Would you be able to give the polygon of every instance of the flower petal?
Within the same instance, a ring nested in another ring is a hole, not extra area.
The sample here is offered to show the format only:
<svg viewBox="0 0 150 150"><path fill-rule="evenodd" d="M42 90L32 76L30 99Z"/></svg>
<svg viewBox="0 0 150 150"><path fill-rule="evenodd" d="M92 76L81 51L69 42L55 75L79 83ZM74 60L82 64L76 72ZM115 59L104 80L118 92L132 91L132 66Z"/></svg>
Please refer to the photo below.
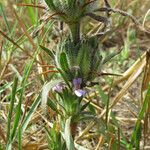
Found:
<svg viewBox="0 0 150 150"><path fill-rule="evenodd" d="M78 89L73 92L77 95L76 96L80 97L85 96L87 92L86 91L81 89Z"/></svg>
<svg viewBox="0 0 150 150"><path fill-rule="evenodd" d="M59 83L55 85L52 89L53 91L61 93L62 91L63 93L63 89L65 88L65 85L63 83Z"/></svg>
<svg viewBox="0 0 150 150"><path fill-rule="evenodd" d="M82 82L82 78L77 78L73 79L73 85L75 89L80 89L80 86Z"/></svg>

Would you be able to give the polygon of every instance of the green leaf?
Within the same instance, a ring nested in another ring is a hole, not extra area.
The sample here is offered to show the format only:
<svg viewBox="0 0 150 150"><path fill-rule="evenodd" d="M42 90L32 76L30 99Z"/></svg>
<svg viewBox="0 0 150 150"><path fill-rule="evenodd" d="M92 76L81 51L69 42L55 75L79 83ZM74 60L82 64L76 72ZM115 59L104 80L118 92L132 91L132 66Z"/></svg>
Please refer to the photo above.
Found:
<svg viewBox="0 0 150 150"><path fill-rule="evenodd" d="M43 50L54 60L54 55L52 51L51 51L47 48L41 45L40 46L42 49Z"/></svg>
<svg viewBox="0 0 150 150"><path fill-rule="evenodd" d="M143 105L139 113L138 118L138 119L134 128L134 130L131 137L131 141L129 145L129 149L133 149L135 143L136 148L138 148L140 143L139 140L140 142L141 132L141 122L144 117L144 116L147 111L148 105L150 98L150 84L147 90L147 93L143 103Z"/></svg>
<svg viewBox="0 0 150 150"><path fill-rule="evenodd" d="M11 33L11 29L9 23L5 12L4 11L3 6L0 2L0 12L2 12L2 15L4 19L4 21L6 25L6 27L9 33Z"/></svg>
<svg viewBox="0 0 150 150"><path fill-rule="evenodd" d="M87 108L88 105L89 107L90 102L91 101L88 102L82 106L80 110L82 111L86 108Z"/></svg>
<svg viewBox="0 0 150 150"><path fill-rule="evenodd" d="M64 134L66 143L68 150L75 150L74 143L71 133L71 117L69 117L66 121L65 125L65 129Z"/></svg>
<svg viewBox="0 0 150 150"><path fill-rule="evenodd" d="M66 150L66 145L63 139L62 138L60 131L57 129L57 126L55 122L50 130L49 131L47 127L45 127L46 132L47 136L47 140L49 149L54 150Z"/></svg>
<svg viewBox="0 0 150 150"><path fill-rule="evenodd" d="M18 78L16 77L15 76L13 85L12 90L11 97L9 111L8 115L7 128L7 139L9 139L10 135L10 131L11 127L10 129L12 115L14 107L15 100L16 90L17 92Z"/></svg>
<svg viewBox="0 0 150 150"><path fill-rule="evenodd" d="M21 110L22 102L23 100L23 96L25 91L26 83L27 85L27 80L28 78L32 67L35 59L38 53L39 53L39 49L38 48L34 54L32 61L26 66L24 71L22 80L21 85L22 88L20 90L20 94L19 92L20 95L18 104L16 109L16 113L14 118L14 122L11 134L9 140L7 147L8 145L8 149L11 148L10 146L13 141L15 137L17 132L17 128L19 127L19 123L21 116L22 111Z"/></svg>
<svg viewBox="0 0 150 150"><path fill-rule="evenodd" d="M45 129L47 136L48 147L53 150L54 150L54 143L55 145L52 134L48 129L46 126ZM54 128L50 129L53 130L53 129Z"/></svg>
<svg viewBox="0 0 150 150"><path fill-rule="evenodd" d="M29 17L33 25L37 23L36 21L38 20L34 20L39 17L35 16L38 14L36 12L35 14L35 9L31 7L27 7ZM30 1L32 0L25 0L25 1L27 4L32 2Z"/></svg>
<svg viewBox="0 0 150 150"><path fill-rule="evenodd" d="M99 94L102 99L102 101L106 106L107 104L108 96L106 95L102 89L102 88L99 84L97 87Z"/></svg>
<svg viewBox="0 0 150 150"><path fill-rule="evenodd" d="M8 115L7 128L7 144L6 148L7 150L11 149L11 141L12 143L11 138L10 132L11 126L11 121L12 115L14 108L15 98L17 90L18 80L17 76L16 78L15 76L13 85L12 89L11 98L9 111Z"/></svg>
<svg viewBox="0 0 150 150"><path fill-rule="evenodd" d="M19 126L18 133L18 150L22 150L22 133L21 126Z"/></svg>
<svg viewBox="0 0 150 150"><path fill-rule="evenodd" d="M122 51L120 50L121 51L114 52L110 54L105 58L102 60L102 64L104 64L108 62L109 60L110 62L110 58L111 59L117 55Z"/></svg>
<svg viewBox="0 0 150 150"><path fill-rule="evenodd" d="M23 99L23 95L25 90L25 87L27 80L28 77L32 66L33 64L34 63L30 63L25 69L24 73L24 77L23 77L21 86L22 88L20 92L20 96L19 101L18 103L16 112L14 120L14 124L11 135L11 140L13 140L15 136L17 130L18 124L19 126L19 122L21 115L21 107Z"/></svg>
<svg viewBox="0 0 150 150"><path fill-rule="evenodd" d="M82 44L82 46L79 50L77 60L77 62L80 67L82 74L82 75L85 80L88 76L90 72L91 60L90 61L91 55L90 50L87 44Z"/></svg>
<svg viewBox="0 0 150 150"><path fill-rule="evenodd" d="M6 90L7 88L12 87L10 86L14 83L12 82L8 82L10 83L7 83L2 86L0 86L0 94Z"/></svg>
<svg viewBox="0 0 150 150"><path fill-rule="evenodd" d="M56 9L55 4L54 6L53 0L45 0L46 4L48 5L51 10L55 11Z"/></svg>
<svg viewBox="0 0 150 150"><path fill-rule="evenodd" d="M95 107L93 105L89 104L88 107L88 108L92 114L96 114Z"/></svg>
<svg viewBox="0 0 150 150"><path fill-rule="evenodd" d="M57 68L57 69L61 75L65 82L68 86L71 90L72 89L69 82L67 77L66 76L66 75L61 69Z"/></svg>
<svg viewBox="0 0 150 150"><path fill-rule="evenodd" d="M65 42L64 48L64 52L66 53L69 65L71 66L69 67L72 67L78 64L76 64L76 63L78 48L79 50L79 44L75 45L74 44L71 40L72 39L67 39Z"/></svg>
<svg viewBox="0 0 150 150"><path fill-rule="evenodd" d="M62 52L60 55L60 64L61 68L63 71L68 73L70 69L69 70L69 66L67 58L66 53Z"/></svg>
<svg viewBox="0 0 150 150"><path fill-rule="evenodd" d="M47 104L52 110L58 113L59 113L59 112L56 105L52 100L48 99Z"/></svg>
<svg viewBox="0 0 150 150"><path fill-rule="evenodd" d="M21 133L23 134L26 128L29 123L29 121L30 121L33 114L37 108L40 102L41 98L39 95L33 103L29 111L25 117L22 124Z"/></svg>
<svg viewBox="0 0 150 150"><path fill-rule="evenodd" d="M42 95L42 99L41 97L42 101L42 107L45 108L47 103L48 95L49 91L56 85L61 82L63 81L60 79L59 80L55 80L48 83L43 86Z"/></svg>

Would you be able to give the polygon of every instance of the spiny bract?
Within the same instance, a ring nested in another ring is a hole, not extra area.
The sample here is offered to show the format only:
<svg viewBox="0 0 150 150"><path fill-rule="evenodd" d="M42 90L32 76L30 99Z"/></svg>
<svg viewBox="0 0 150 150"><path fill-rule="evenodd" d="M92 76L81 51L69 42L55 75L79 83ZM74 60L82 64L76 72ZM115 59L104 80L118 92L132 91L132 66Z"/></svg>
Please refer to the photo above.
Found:
<svg viewBox="0 0 150 150"><path fill-rule="evenodd" d="M45 0L46 4L49 6L50 10L57 14L61 19L63 21L69 24L69 23L80 22L78 21L88 13L92 12L95 8L96 7L98 2L96 1L98 0Z"/></svg>
<svg viewBox="0 0 150 150"><path fill-rule="evenodd" d="M100 68L102 59L98 50L98 46L97 39L95 38L91 38L87 40L82 40L79 44L74 46L70 39L68 39L62 44L61 45L58 50L58 54L56 55L56 59L57 67L60 68L69 81L71 81L75 78L81 78L83 79L83 83L86 84L87 81L92 81L96 76L96 74Z"/></svg>

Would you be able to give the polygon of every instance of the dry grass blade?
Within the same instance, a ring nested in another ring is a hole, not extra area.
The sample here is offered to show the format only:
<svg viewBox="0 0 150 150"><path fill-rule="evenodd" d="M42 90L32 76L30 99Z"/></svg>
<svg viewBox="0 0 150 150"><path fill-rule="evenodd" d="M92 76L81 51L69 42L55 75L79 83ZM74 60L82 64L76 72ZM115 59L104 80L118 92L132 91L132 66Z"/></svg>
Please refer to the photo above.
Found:
<svg viewBox="0 0 150 150"><path fill-rule="evenodd" d="M31 55L25 50L20 46L11 38L7 36L4 32L0 30L0 34L4 37L14 45L21 50L27 54L27 56L30 56L28 57L33 58L33 56ZM41 64L38 60L34 60L38 63Z"/></svg>
<svg viewBox="0 0 150 150"><path fill-rule="evenodd" d="M134 71L133 73L125 84L122 89L115 97L110 107L111 108L117 103L118 103L121 98L123 97L125 93L133 83L143 71L144 67L145 67L146 63L145 59L144 59L139 66L139 67L136 71L135 69L135 73Z"/></svg>
<svg viewBox="0 0 150 150"><path fill-rule="evenodd" d="M33 48L35 51L37 47L32 38L28 32L26 28L24 23L23 22L19 17L14 9L13 10L14 14L17 19L19 22L20 27L21 27L24 32L24 33L27 37L29 40L29 41L33 47Z"/></svg>
<svg viewBox="0 0 150 150"><path fill-rule="evenodd" d="M28 4L19 3L18 5L17 3L17 6L21 6L34 7L42 9L46 9L46 7L40 5Z"/></svg>
<svg viewBox="0 0 150 150"><path fill-rule="evenodd" d="M146 53L144 53L130 68L122 74L122 75L118 80L118 78L115 80L114 81L113 86L115 86L122 82L126 80L132 75L134 71L138 69L141 64L141 63L146 57ZM109 89L109 86L106 86L102 89L105 91Z"/></svg>
<svg viewBox="0 0 150 150"><path fill-rule="evenodd" d="M76 139L75 141L76 141L80 140L83 136L87 134L90 129L91 131L91 129L95 124L97 122L93 121L88 124L88 125L80 134ZM106 114L106 109L104 109L101 113L101 114L97 116L97 119L99 119L104 116L105 112Z"/></svg>
<svg viewBox="0 0 150 150"><path fill-rule="evenodd" d="M146 64L144 74L142 86L142 91L145 91L147 89L150 82L150 51L147 51L146 56Z"/></svg>
<svg viewBox="0 0 150 150"><path fill-rule="evenodd" d="M50 73L60 73L56 70L47 70L49 71L45 71L37 75L42 75Z"/></svg>
<svg viewBox="0 0 150 150"><path fill-rule="evenodd" d="M4 140L2 141L6 142L6 138L1 126L0 124L0 137Z"/></svg>
<svg viewBox="0 0 150 150"><path fill-rule="evenodd" d="M142 85L142 90L141 88L142 94L141 92L142 96L142 104L143 102L143 95L144 93L148 88L150 81L150 51L147 51L146 56L146 65L145 67L143 80ZM150 132L149 128L150 120L149 121L150 115L150 101L148 104L148 109L145 116L144 121L143 131L144 137L144 145L145 145L148 138Z"/></svg>
<svg viewBox="0 0 150 150"><path fill-rule="evenodd" d="M124 123L126 122L127 123L135 123L137 120L137 118L133 118L121 117L116 117L117 120ZM142 121L142 123L143 123L143 122Z"/></svg>
<svg viewBox="0 0 150 150"><path fill-rule="evenodd" d="M149 9L146 14L144 18L142 26L144 27L142 28L144 28L146 20L147 17L150 12L150 9Z"/></svg>
<svg viewBox="0 0 150 150"><path fill-rule="evenodd" d="M11 58L9 56L9 58L4 65L1 71L0 76L0 82L5 74L7 68L10 62Z"/></svg>
<svg viewBox="0 0 150 150"><path fill-rule="evenodd" d="M96 150L105 149L111 150L134 149L149 149L150 129L150 104L149 100L150 67L150 51L146 52L150 45L148 38L150 35L149 27L150 4L146 1L134 0L114 1L104 0L84 0L81 4L80 0L26 0L15 3L10 0L7 6L3 5L3 0L0 0L0 23L0 60L0 113L2 117L0 121L0 149L19 149L28 150L35 149L39 150L48 149L58 150L71 149L87 150L92 149ZM19 82L14 93L12 79L16 73ZM77 28L81 28L79 35L81 41L74 42L78 37L72 37ZM30 58L34 58L31 63L23 72L23 68ZM76 96L77 91L86 92L85 98L81 93L81 97ZM12 104L12 96L14 100L13 114L9 116ZM122 50L119 56L115 57L110 61L111 56L120 52ZM104 57L107 62L103 67ZM62 57L61 53L65 53L64 57ZM102 63L101 61L99 56L102 56ZM92 72L93 76L88 77ZM37 50L37 54L33 55ZM110 76L114 76L113 80ZM54 90L58 88L60 91ZM147 98L145 100L145 93ZM43 106L42 109L39 105Z"/></svg>
<svg viewBox="0 0 150 150"><path fill-rule="evenodd" d="M48 22L50 19L55 19L52 17L59 15L59 13L53 13L55 14L47 15L47 14L43 17L40 19L38 20L43 21L34 31L30 34L32 38L35 38L44 27Z"/></svg>
<svg viewBox="0 0 150 150"><path fill-rule="evenodd" d="M112 150L112 145L114 144L115 138L113 134L110 134L111 138L108 146L108 150Z"/></svg>
<svg viewBox="0 0 150 150"><path fill-rule="evenodd" d="M102 134L99 138L98 144L97 145L95 149L95 150L99 150L99 148L101 148L104 143L105 139L104 141L104 138Z"/></svg>
<svg viewBox="0 0 150 150"><path fill-rule="evenodd" d="M141 67L142 62L145 62L146 57L146 53L144 53L130 68L122 74L122 75L119 79L115 80L114 79L113 86L113 87L126 80L128 80L128 79L135 71L136 70L140 69L139 68L140 65ZM97 109L102 111L102 108L101 108L95 104L91 102L92 105ZM109 86L106 86L102 89L105 91L109 89ZM93 93L91 94L90 95L91 98L95 96L95 93ZM88 102L87 98L86 100L85 98L84 101ZM96 93L98 93L97 91Z"/></svg>
<svg viewBox="0 0 150 150"><path fill-rule="evenodd" d="M22 19L21 20L14 9L13 10L13 11L15 15L15 16L19 22L20 27L21 27L24 32L24 33L27 37L29 41L32 46L34 51L37 51L35 50L39 47L37 46L36 45L33 40L33 39L29 33L28 32L24 23ZM43 59L40 53L38 56L39 62L41 62L41 64L45 64L44 63ZM42 69L42 72L46 72L44 71L45 69L43 67L39 68L38 66L38 69L39 73ZM46 77L44 73L44 78L46 78L47 74Z"/></svg>
<svg viewBox="0 0 150 150"><path fill-rule="evenodd" d="M129 79L123 87L121 91L117 94L109 108L110 109L115 105L117 104L115 103L118 103L120 99L124 96L124 94L133 83L142 72L146 64L146 60L144 59L137 64L139 65L135 65L132 69L133 73L131 75ZM83 131L77 138L76 140L78 140L86 134L95 124L95 123L93 120ZM101 113L101 114L96 117L99 119L104 116L105 112L106 114L106 109L104 109ZM135 70L134 68L135 66Z"/></svg>
<svg viewBox="0 0 150 150"><path fill-rule="evenodd" d="M1 71L2 59L2 53L3 45L3 41L1 42L0 51L0 69Z"/></svg>
<svg viewBox="0 0 150 150"><path fill-rule="evenodd" d="M23 51L26 51L21 47L12 39L7 36L4 32L0 30L0 34L6 38L6 39L12 43L17 47Z"/></svg>
<svg viewBox="0 0 150 150"><path fill-rule="evenodd" d="M109 7L102 7L104 8L96 9L95 12L100 11L109 12L118 13L122 15L122 16L129 17L135 24L139 29L149 35L150 33L150 32L146 30L134 16L122 10L117 9Z"/></svg>
<svg viewBox="0 0 150 150"><path fill-rule="evenodd" d="M43 143L31 143L24 145L23 148L25 150L38 150L39 148L42 144Z"/></svg>

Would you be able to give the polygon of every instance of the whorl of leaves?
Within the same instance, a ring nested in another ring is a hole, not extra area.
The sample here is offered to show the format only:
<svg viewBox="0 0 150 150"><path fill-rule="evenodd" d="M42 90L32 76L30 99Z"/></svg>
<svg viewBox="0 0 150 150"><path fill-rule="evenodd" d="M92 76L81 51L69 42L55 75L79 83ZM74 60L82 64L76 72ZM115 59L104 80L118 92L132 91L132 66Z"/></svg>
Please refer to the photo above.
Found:
<svg viewBox="0 0 150 150"><path fill-rule="evenodd" d="M63 21L70 24L70 23L79 22L79 20L83 17L88 13L92 12L95 7L97 3L97 0L91 0L93 1L85 0L45 0L46 4L49 6L50 10L59 15L62 21Z"/></svg>
<svg viewBox="0 0 150 150"><path fill-rule="evenodd" d="M92 80L96 77L96 72L100 69L101 59L98 49L98 45L97 40L98 39L92 38L89 39L80 41L81 42L77 45L73 45L75 44L69 39L68 38L62 46L61 49L58 49L59 53L56 57L58 69L59 67L64 73L67 78L68 76L68 80L71 81L75 78L77 78L79 77L83 79L84 83L85 83Z"/></svg>

